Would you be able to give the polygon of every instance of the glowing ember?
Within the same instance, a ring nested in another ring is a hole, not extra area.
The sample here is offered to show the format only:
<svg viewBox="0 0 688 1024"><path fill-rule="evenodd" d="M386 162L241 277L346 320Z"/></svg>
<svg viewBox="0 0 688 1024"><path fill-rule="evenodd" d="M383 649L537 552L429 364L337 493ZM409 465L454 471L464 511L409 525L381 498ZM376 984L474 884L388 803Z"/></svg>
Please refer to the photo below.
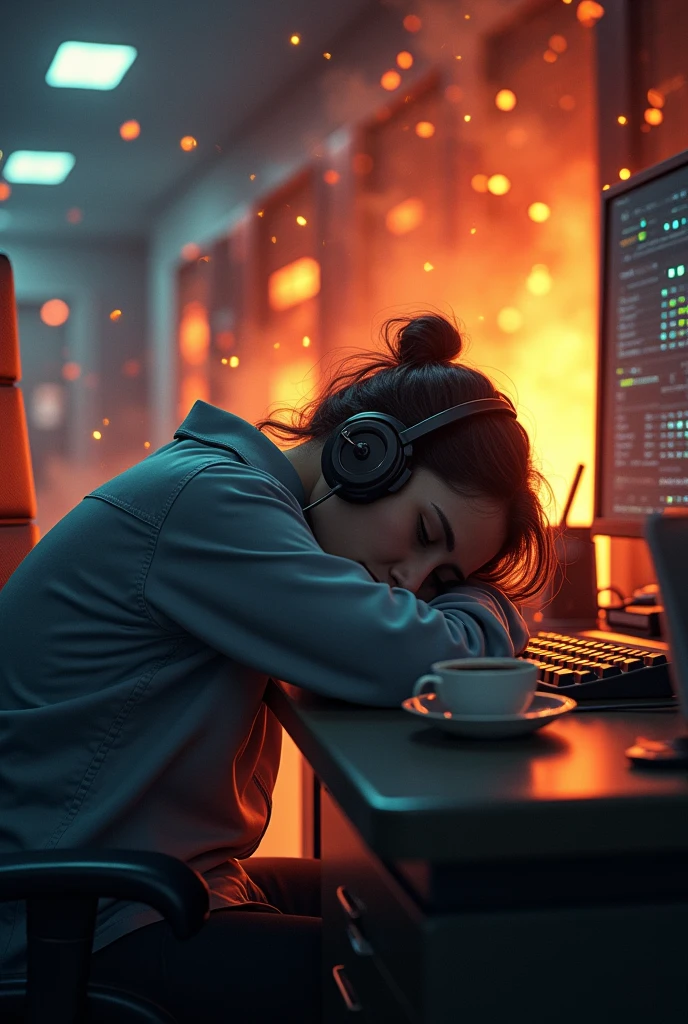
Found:
<svg viewBox="0 0 688 1024"><path fill-rule="evenodd" d="M10 185L4 182L0 182L0 201L6 201L10 196L12 191Z"/></svg>
<svg viewBox="0 0 688 1024"><path fill-rule="evenodd" d="M391 69L387 71L381 76L380 83L383 88L388 91L393 91L398 88L401 83L401 77L396 70Z"/></svg>
<svg viewBox="0 0 688 1024"><path fill-rule="evenodd" d="M583 0L578 4L576 15L580 23L585 27L592 28L605 13L604 8L600 3L594 2L594 0Z"/></svg>
<svg viewBox="0 0 688 1024"><path fill-rule="evenodd" d="M239 364L239 358L236 356L232 356L231 358L230 356L229 364L231 368L235 368L240 365Z"/></svg>
<svg viewBox="0 0 688 1024"><path fill-rule="evenodd" d="M40 319L48 326L60 326L66 322L70 313L70 309L67 303L59 299L47 300L41 307L40 312Z"/></svg>
<svg viewBox="0 0 688 1024"><path fill-rule="evenodd" d="M474 190L481 193L486 193L488 190L488 176L485 174L476 174L471 179L471 185Z"/></svg>
<svg viewBox="0 0 688 1024"><path fill-rule="evenodd" d="M122 314L122 309L114 309L109 315L110 321L117 321L121 318Z"/></svg>
<svg viewBox="0 0 688 1024"><path fill-rule="evenodd" d="M184 136L180 141L180 146L183 150L187 152L191 151L197 147L198 143L196 139L192 136Z"/></svg>
<svg viewBox="0 0 688 1024"><path fill-rule="evenodd" d="M542 202L533 202L528 208L528 215L533 222L542 223L548 220L551 212L549 206Z"/></svg>
<svg viewBox="0 0 688 1024"><path fill-rule="evenodd" d="M543 264L536 264L532 268L530 273L526 281L526 287L531 294L538 296L542 296L548 294L552 286L552 279L547 266Z"/></svg>
<svg viewBox="0 0 688 1024"><path fill-rule="evenodd" d="M504 307L499 312L497 316L497 323L500 329L506 333L513 333L520 329L523 323L523 316L518 308L512 307Z"/></svg>
<svg viewBox="0 0 688 1024"><path fill-rule="evenodd" d="M559 54L564 53L567 48L567 41L565 37L561 35L552 35L549 40L549 47L555 52Z"/></svg>
<svg viewBox="0 0 688 1024"><path fill-rule="evenodd" d="M663 108L665 101L665 97L658 89L650 89L647 93L647 99L651 106L658 108Z"/></svg>
<svg viewBox="0 0 688 1024"><path fill-rule="evenodd" d="M105 418L102 420L102 424L105 426L109 426L110 422L109 419Z"/></svg>
<svg viewBox="0 0 688 1024"><path fill-rule="evenodd" d="M126 141L130 141L139 137L141 129L138 121L134 120L130 120L123 123L120 127L119 132L122 139Z"/></svg>
<svg viewBox="0 0 688 1024"><path fill-rule="evenodd" d="M655 107L650 107L644 111L644 118L647 123L654 126L661 124L663 120L663 112L659 109Z"/></svg>
<svg viewBox="0 0 688 1024"><path fill-rule="evenodd" d="M256 175L254 174L250 174L249 176L249 180L254 181L256 177Z"/></svg>
<svg viewBox="0 0 688 1024"><path fill-rule="evenodd" d="M494 195L500 196L505 194L511 189L511 182L504 174L494 174L488 180L488 190Z"/></svg>
<svg viewBox="0 0 688 1024"><path fill-rule="evenodd" d="M624 115L619 115L617 118L617 122L621 125L626 125L627 123L627 117Z"/></svg>
<svg viewBox="0 0 688 1024"><path fill-rule="evenodd" d="M627 180L631 175L631 170L627 168L623 168L619 170L619 178L622 180Z"/></svg>
<svg viewBox="0 0 688 1024"><path fill-rule="evenodd" d="M402 51L397 54L396 62L399 67L406 70L412 67L414 59L411 53L407 51Z"/></svg>
<svg viewBox="0 0 688 1024"><path fill-rule="evenodd" d="M517 102L516 94L511 89L502 89L495 95L495 104L497 108L503 111L509 111L513 110Z"/></svg>
<svg viewBox="0 0 688 1024"><path fill-rule="evenodd" d="M470 122L471 120L471 115L469 114L465 114L463 118L464 121L466 122Z"/></svg>
<svg viewBox="0 0 688 1024"><path fill-rule="evenodd" d="M306 226L307 222L306 218L301 215L300 215L295 218L297 219L296 220L297 224L301 226Z"/></svg>
<svg viewBox="0 0 688 1024"><path fill-rule="evenodd" d="M386 214L385 223L388 231L395 235L403 235L413 230L422 222L425 212L425 206L421 199L414 197L406 200L392 207Z"/></svg>
<svg viewBox="0 0 688 1024"><path fill-rule="evenodd" d="M426 261L423 266L424 271L429 272L433 270L434 269L434 265L428 261Z"/></svg>
<svg viewBox="0 0 688 1024"><path fill-rule="evenodd" d="M328 52L324 52L323 55L324 58L328 60L331 59L332 54Z"/></svg>
<svg viewBox="0 0 688 1024"><path fill-rule="evenodd" d="M553 50L549 49L544 52L543 57L544 60L549 63L554 63L558 59L556 54Z"/></svg>
<svg viewBox="0 0 688 1024"><path fill-rule="evenodd" d="M292 34L290 38L290 41L292 45L299 45L301 38L299 34Z"/></svg>
<svg viewBox="0 0 688 1024"><path fill-rule="evenodd" d="M277 239L276 236L271 236L271 242L274 244L276 244Z"/></svg>
<svg viewBox="0 0 688 1024"><path fill-rule="evenodd" d="M435 133L435 127L431 122L425 121L419 121L414 128L417 136L424 139L431 138Z"/></svg>
<svg viewBox="0 0 688 1024"><path fill-rule="evenodd" d="M92 433L92 437L97 440L100 440L102 437L101 431L95 430Z"/></svg>
<svg viewBox="0 0 688 1024"><path fill-rule="evenodd" d="M149 449L151 446L151 442L147 441L145 441L143 445L145 449Z"/></svg>
<svg viewBox="0 0 688 1024"><path fill-rule="evenodd" d="M421 19L415 15L407 15L403 20L403 26L409 33L416 33L421 29L422 25Z"/></svg>
<svg viewBox="0 0 688 1024"><path fill-rule="evenodd" d="M302 337L302 346L305 347L309 347L311 343L311 339L307 336Z"/></svg>
<svg viewBox="0 0 688 1024"><path fill-rule="evenodd" d="M336 170L332 169L327 169L323 175L323 180L329 185L333 185L337 183L340 179L340 175Z"/></svg>

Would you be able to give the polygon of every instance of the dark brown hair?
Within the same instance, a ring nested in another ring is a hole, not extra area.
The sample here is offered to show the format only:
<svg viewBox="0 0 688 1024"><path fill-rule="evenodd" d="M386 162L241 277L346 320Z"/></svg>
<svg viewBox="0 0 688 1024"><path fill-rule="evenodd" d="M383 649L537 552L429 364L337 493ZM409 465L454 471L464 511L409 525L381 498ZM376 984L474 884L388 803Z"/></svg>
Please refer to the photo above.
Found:
<svg viewBox="0 0 688 1024"><path fill-rule="evenodd" d="M381 338L388 352L363 353L343 358L332 377L318 385L316 396L299 409L277 409L276 413L291 413L291 424L270 418L255 423L259 430L267 429L282 440L323 441L350 415L367 411L386 412L409 426L454 405L481 398L500 397L512 403L481 371L456 363L464 342L457 325L443 315L432 314L391 318L382 325ZM557 567L553 533L538 495L543 487L553 501L551 486L533 464L529 436L516 418L486 413L453 423L414 442L412 465L432 471L457 494L475 498L486 496L498 501L506 509L507 533L503 546L496 556L471 577L497 585L513 602L529 601L554 580Z"/></svg>

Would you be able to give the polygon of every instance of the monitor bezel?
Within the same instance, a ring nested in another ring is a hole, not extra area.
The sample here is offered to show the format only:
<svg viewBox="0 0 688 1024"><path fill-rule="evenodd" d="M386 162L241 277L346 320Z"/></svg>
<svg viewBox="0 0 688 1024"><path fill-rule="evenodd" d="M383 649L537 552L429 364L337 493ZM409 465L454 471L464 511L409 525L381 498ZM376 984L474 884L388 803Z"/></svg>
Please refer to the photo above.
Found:
<svg viewBox="0 0 688 1024"><path fill-rule="evenodd" d="M601 511L602 495L602 415L604 391L604 356L602 340L605 336L608 312L603 298L607 274L609 233L608 222L612 201L620 196L688 164L688 149L653 166L638 172L625 180L601 192L600 221L600 247L598 317L595 458L594 512L591 530L592 535L633 538L643 538L644 516L634 520L603 515Z"/></svg>

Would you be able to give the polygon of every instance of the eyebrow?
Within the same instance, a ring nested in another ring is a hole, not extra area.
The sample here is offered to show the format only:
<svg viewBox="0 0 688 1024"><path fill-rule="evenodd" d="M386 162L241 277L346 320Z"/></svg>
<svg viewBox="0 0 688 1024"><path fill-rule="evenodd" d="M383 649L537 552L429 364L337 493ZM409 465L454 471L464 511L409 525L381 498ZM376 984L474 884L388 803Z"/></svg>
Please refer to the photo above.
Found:
<svg viewBox="0 0 688 1024"><path fill-rule="evenodd" d="M430 502L437 515L444 530L447 550L451 553L455 548L455 534L449 521L440 507L433 502ZM452 567L459 575L464 582L465 580L465 575L458 566L454 565Z"/></svg>

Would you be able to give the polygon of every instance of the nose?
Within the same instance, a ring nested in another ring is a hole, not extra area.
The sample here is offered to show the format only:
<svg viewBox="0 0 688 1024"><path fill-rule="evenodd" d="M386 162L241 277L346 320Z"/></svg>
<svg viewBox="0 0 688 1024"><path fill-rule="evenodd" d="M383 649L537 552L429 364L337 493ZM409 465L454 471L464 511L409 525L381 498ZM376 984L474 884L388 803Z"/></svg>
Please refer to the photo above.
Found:
<svg viewBox="0 0 688 1024"><path fill-rule="evenodd" d="M431 559L426 558L407 563L390 570L390 577L396 581L393 585L398 586L418 594L431 573L441 564L437 558Z"/></svg>

